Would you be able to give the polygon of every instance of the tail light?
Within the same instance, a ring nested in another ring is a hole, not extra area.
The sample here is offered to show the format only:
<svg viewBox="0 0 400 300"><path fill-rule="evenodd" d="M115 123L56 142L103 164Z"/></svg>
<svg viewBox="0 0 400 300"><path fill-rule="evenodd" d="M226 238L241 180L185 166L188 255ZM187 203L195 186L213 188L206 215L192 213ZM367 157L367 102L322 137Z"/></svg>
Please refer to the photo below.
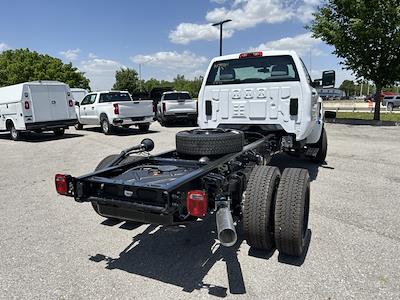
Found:
<svg viewBox="0 0 400 300"><path fill-rule="evenodd" d="M163 114L166 110L166 103L164 102L163 101L162 106Z"/></svg>
<svg viewBox="0 0 400 300"><path fill-rule="evenodd" d="M24 103L24 107L27 111L30 107L30 103L27 101L25 101Z"/></svg>
<svg viewBox="0 0 400 300"><path fill-rule="evenodd" d="M263 56L263 52L259 51L260 52L253 52L245 53L241 53L239 57L240 59L244 58L259 57Z"/></svg>
<svg viewBox="0 0 400 300"><path fill-rule="evenodd" d="M114 114L118 115L119 113L119 105L120 104L117 103L113 104L114 108Z"/></svg>
<svg viewBox="0 0 400 300"><path fill-rule="evenodd" d="M55 177L55 184L57 192L58 193L62 195L69 195L71 194L69 186L71 177L70 175L60 174L56 174Z"/></svg>
<svg viewBox="0 0 400 300"><path fill-rule="evenodd" d="M188 213L192 216L199 217L203 217L206 215L207 211L207 197L205 192L201 190L192 190L187 193L187 207Z"/></svg>
<svg viewBox="0 0 400 300"><path fill-rule="evenodd" d="M69 107L73 107L74 105L74 104L73 100L69 100L68 104L69 102Z"/></svg>

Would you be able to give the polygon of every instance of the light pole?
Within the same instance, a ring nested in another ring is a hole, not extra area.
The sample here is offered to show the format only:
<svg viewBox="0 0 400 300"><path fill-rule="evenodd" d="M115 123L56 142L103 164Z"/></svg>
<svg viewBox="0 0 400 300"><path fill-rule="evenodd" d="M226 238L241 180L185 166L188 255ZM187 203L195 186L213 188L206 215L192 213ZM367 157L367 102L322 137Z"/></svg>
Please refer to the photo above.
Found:
<svg viewBox="0 0 400 300"><path fill-rule="evenodd" d="M142 89L142 81L141 83L142 78L141 73L141 68L142 64L148 63L149 62L155 59L153 58L151 58L147 60L140 63L139 64L139 89L141 93Z"/></svg>
<svg viewBox="0 0 400 300"><path fill-rule="evenodd" d="M222 39L223 31L223 24L227 23L228 22L233 21L230 19L229 19L216 23L212 24L212 26L219 26L220 28L220 56L222 56L222 41L223 37Z"/></svg>

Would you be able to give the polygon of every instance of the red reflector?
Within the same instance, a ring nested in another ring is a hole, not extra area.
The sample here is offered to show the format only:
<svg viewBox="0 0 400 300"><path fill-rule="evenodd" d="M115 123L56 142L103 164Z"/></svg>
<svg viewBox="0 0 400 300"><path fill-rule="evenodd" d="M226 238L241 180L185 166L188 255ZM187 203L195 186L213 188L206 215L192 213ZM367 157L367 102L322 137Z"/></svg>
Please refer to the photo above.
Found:
<svg viewBox="0 0 400 300"><path fill-rule="evenodd" d="M187 193L187 207L188 213L192 216L199 217L203 217L206 215L207 211L207 199L206 194L204 191L198 190L192 190Z"/></svg>
<svg viewBox="0 0 400 300"><path fill-rule="evenodd" d="M30 107L30 105L28 101L25 101L24 104L25 109L28 110Z"/></svg>
<svg viewBox="0 0 400 300"><path fill-rule="evenodd" d="M119 113L119 107L118 103L115 103L113 104L114 108L114 114L118 115Z"/></svg>
<svg viewBox="0 0 400 300"><path fill-rule="evenodd" d="M260 52L256 52L242 53L240 54L239 58L243 58L258 57L263 56L263 54L260 50Z"/></svg>
<svg viewBox="0 0 400 300"><path fill-rule="evenodd" d="M69 100L69 107L73 107L74 106L74 102L71 100Z"/></svg>
<svg viewBox="0 0 400 300"><path fill-rule="evenodd" d="M55 177L55 183L57 192L62 195L67 195L68 193L69 180L69 176L64 174L56 174Z"/></svg>

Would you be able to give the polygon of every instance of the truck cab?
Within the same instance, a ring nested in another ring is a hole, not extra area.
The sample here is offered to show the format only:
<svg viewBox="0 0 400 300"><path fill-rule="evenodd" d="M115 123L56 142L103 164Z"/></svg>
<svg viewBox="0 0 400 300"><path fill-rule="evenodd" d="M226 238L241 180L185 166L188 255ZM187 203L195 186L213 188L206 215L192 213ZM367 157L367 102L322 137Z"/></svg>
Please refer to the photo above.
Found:
<svg viewBox="0 0 400 300"><path fill-rule="evenodd" d="M228 55L214 58L210 63L199 94L199 126L204 129L213 128L233 128L241 130L258 130L266 133L283 132L293 138L293 143L300 142L310 144L317 143L320 138L323 126L322 100L317 93L316 87L300 57L293 51L262 51ZM329 76L321 80L326 82Z"/></svg>

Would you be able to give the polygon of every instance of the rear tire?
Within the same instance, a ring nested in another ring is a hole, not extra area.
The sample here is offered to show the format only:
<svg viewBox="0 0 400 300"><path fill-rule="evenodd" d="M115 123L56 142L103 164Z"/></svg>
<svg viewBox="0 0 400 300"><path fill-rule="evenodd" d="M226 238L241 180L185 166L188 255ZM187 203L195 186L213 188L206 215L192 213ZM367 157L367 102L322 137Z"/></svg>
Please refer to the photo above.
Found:
<svg viewBox="0 0 400 300"><path fill-rule="evenodd" d="M243 132L234 130L212 129L195 129L193 130L177 132L176 137L176 148L177 152L188 155L197 155L201 156L214 155L220 155L242 151L244 143L244 136Z"/></svg>
<svg viewBox="0 0 400 300"><path fill-rule="evenodd" d="M57 128L59 129L54 129L53 132L55 136L60 137L64 135L65 133L65 129L63 128Z"/></svg>
<svg viewBox="0 0 400 300"><path fill-rule="evenodd" d="M16 129L13 123L12 123L10 127L10 131L11 139L14 141L19 141L21 138L21 131L17 130Z"/></svg>
<svg viewBox="0 0 400 300"><path fill-rule="evenodd" d="M269 166L255 166L251 172L244 198L243 205L243 226L244 236L249 246L259 249L266 250L271 250L275 247L274 236L274 220L274 204L277 190L280 178L280 172L278 168Z"/></svg>
<svg viewBox="0 0 400 300"><path fill-rule="evenodd" d="M275 227L274 225L276 247L281 254L299 257L303 255L307 235L309 212L310 184L308 171L304 169L286 168L282 174L277 193L274 218L275 218Z"/></svg>
<svg viewBox="0 0 400 300"><path fill-rule="evenodd" d="M101 126L102 132L106 135L110 135L113 131L113 125L109 123L108 119L107 117L103 117L101 120Z"/></svg>
<svg viewBox="0 0 400 300"><path fill-rule="evenodd" d="M148 132L150 127L150 124L148 123L144 124L139 124L138 127L141 132Z"/></svg>

